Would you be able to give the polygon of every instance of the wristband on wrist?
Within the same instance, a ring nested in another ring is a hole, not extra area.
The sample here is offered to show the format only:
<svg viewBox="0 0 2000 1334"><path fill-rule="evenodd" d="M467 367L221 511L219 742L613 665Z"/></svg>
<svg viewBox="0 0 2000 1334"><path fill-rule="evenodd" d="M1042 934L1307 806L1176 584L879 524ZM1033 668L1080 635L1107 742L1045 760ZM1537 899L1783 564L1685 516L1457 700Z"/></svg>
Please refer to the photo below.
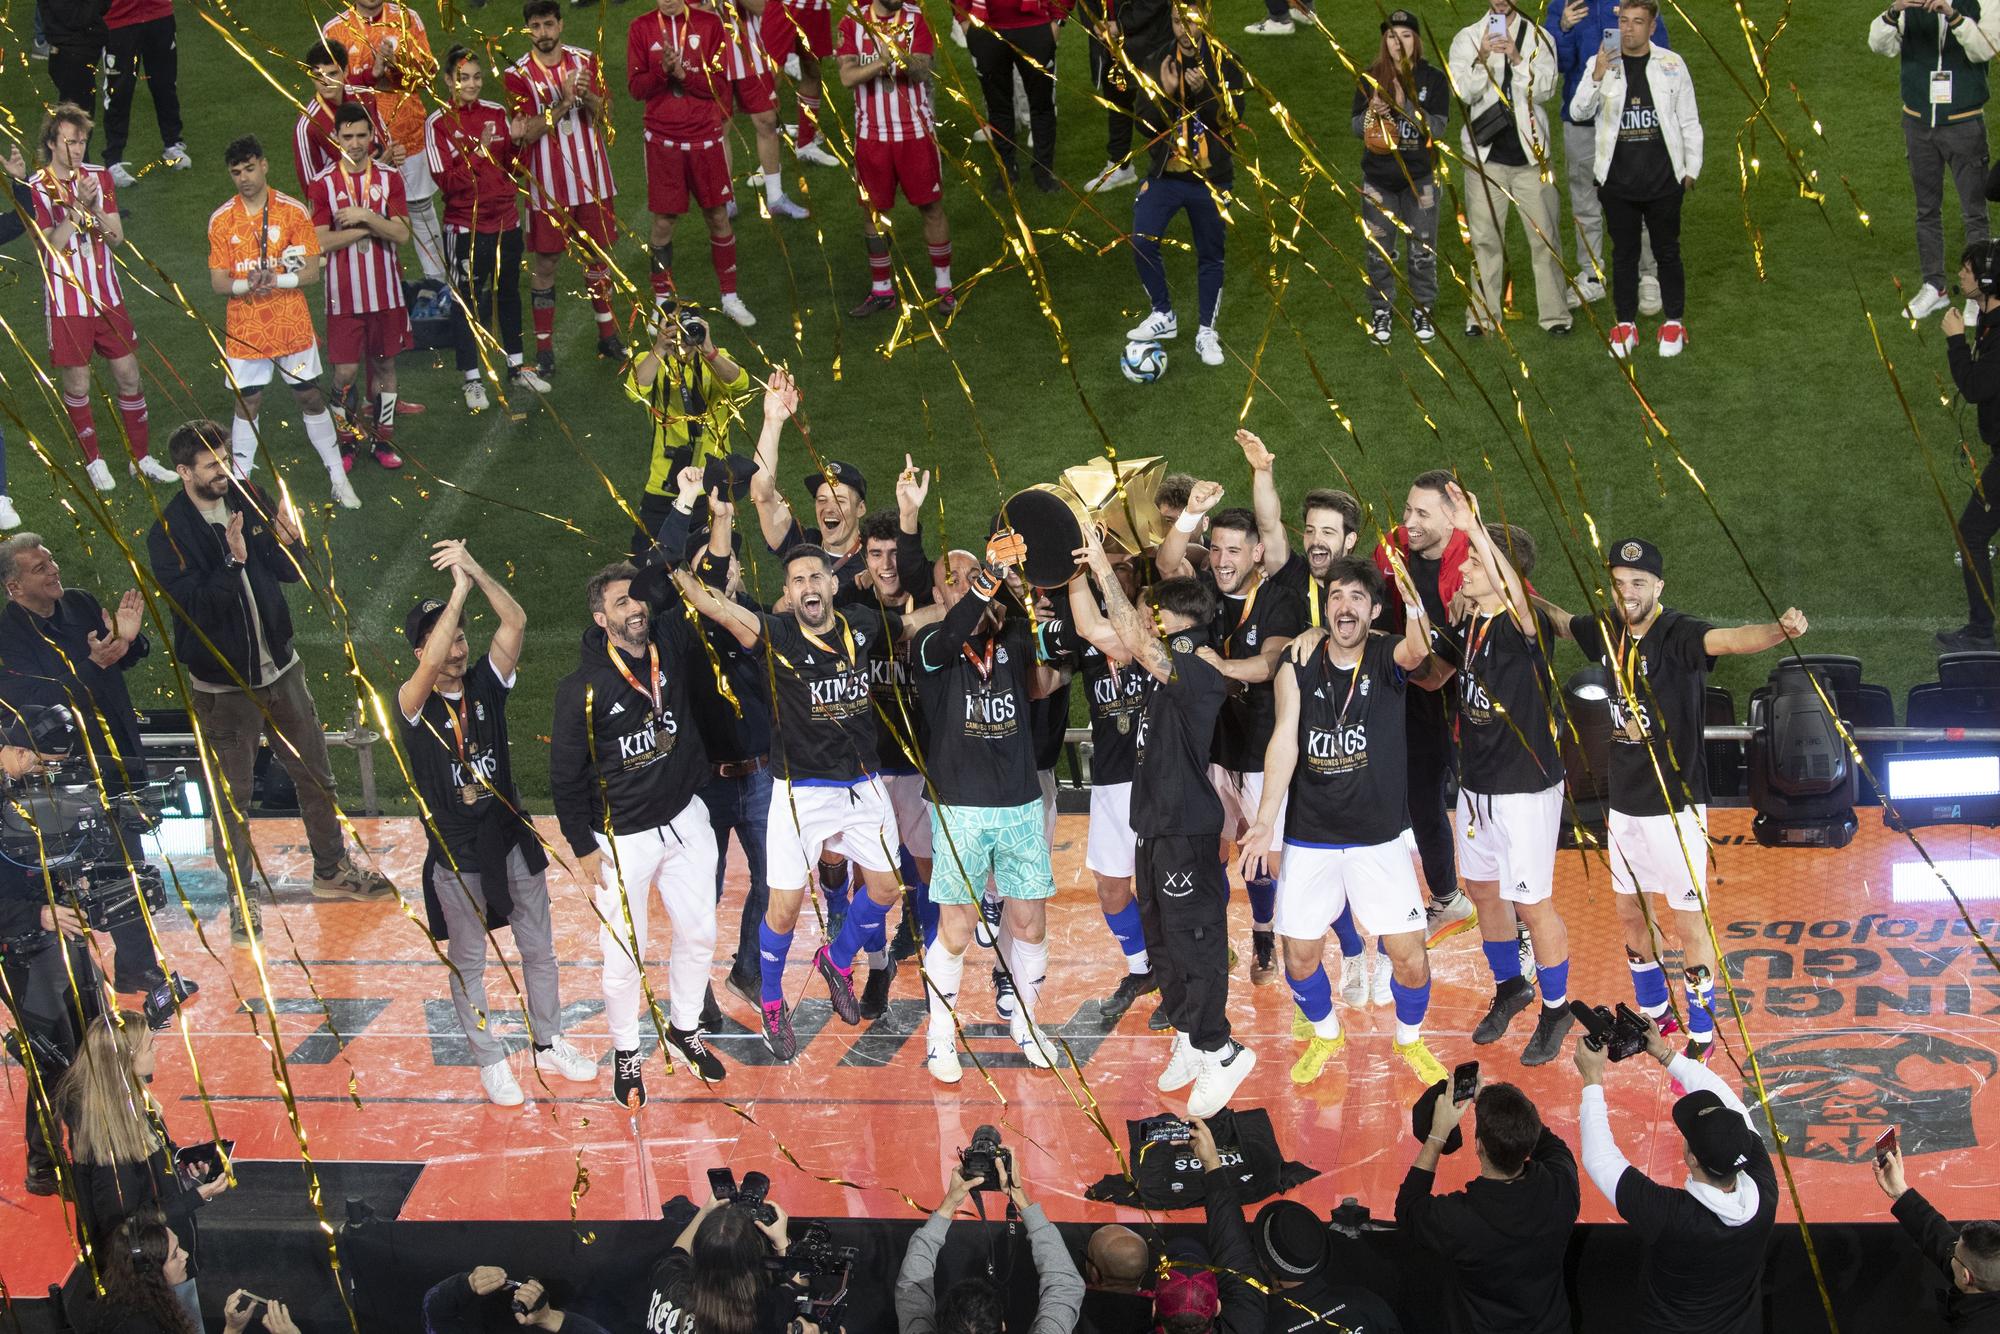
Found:
<svg viewBox="0 0 2000 1334"><path fill-rule="evenodd" d="M1184 534L1193 534L1199 526L1202 516L1191 511L1184 510L1175 523L1176 530Z"/></svg>
<svg viewBox="0 0 2000 1334"><path fill-rule="evenodd" d="M1432 1136L1426 1139L1426 1144L1441 1145L1445 1143L1449 1136L1443 1137Z"/></svg>
<svg viewBox="0 0 2000 1334"><path fill-rule="evenodd" d="M277 276L275 280L275 286L281 289L297 289L300 285L299 275L292 273L284 273Z"/></svg>
<svg viewBox="0 0 2000 1334"><path fill-rule="evenodd" d="M250 284L246 278L237 278L232 281L230 290L233 295L239 296L246 295L250 289Z"/></svg>

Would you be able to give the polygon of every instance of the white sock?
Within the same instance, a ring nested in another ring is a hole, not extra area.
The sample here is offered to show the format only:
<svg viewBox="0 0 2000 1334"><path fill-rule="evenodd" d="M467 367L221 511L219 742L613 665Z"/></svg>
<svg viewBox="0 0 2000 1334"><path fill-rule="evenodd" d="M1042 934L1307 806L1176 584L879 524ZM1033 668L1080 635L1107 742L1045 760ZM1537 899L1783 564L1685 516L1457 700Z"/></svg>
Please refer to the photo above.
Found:
<svg viewBox="0 0 2000 1334"><path fill-rule="evenodd" d="M255 467L255 456L258 438L256 420L232 416L231 437L231 452L238 473L247 477Z"/></svg>
<svg viewBox="0 0 2000 1334"><path fill-rule="evenodd" d="M934 265L934 284L941 291L952 287L951 267L947 265Z"/></svg>
<svg viewBox="0 0 2000 1334"><path fill-rule="evenodd" d="M1135 954L1126 956L1128 974L1138 975L1150 971L1149 951L1143 949Z"/></svg>
<svg viewBox="0 0 2000 1334"><path fill-rule="evenodd" d="M887 949L866 951L865 956L871 971L883 969L888 966L889 955Z"/></svg>
<svg viewBox="0 0 2000 1334"><path fill-rule="evenodd" d="M924 964L928 975L929 1041L936 1046L955 1045L956 1035L952 1012L963 977L964 953L952 954L939 936L925 951Z"/></svg>
<svg viewBox="0 0 2000 1334"><path fill-rule="evenodd" d="M477 382L481 379L481 373L477 368L465 371L463 377L464 383L469 384ZM519 363L510 363L510 365L515 364Z"/></svg>
<svg viewBox="0 0 2000 1334"><path fill-rule="evenodd" d="M342 473L342 464L334 422L329 412L323 410L317 413L302 413L302 420L308 440L330 474Z"/></svg>
<svg viewBox="0 0 2000 1334"><path fill-rule="evenodd" d="M1008 962L1013 969L1018 1007L1018 1012L1028 1021L1035 1021L1040 990L1046 979L1049 951L1048 943L1045 939L1039 942L1013 940Z"/></svg>
<svg viewBox="0 0 2000 1334"><path fill-rule="evenodd" d="M775 204L786 198L781 172L767 171L763 175L763 186L768 203Z"/></svg>
<svg viewBox="0 0 2000 1334"><path fill-rule="evenodd" d="M1327 1017L1318 1021L1313 1021L1313 1028L1315 1036L1322 1039L1331 1040L1339 1038L1342 1031L1338 1016L1338 1003L1329 1012Z"/></svg>
<svg viewBox="0 0 2000 1334"><path fill-rule="evenodd" d="M1421 1034L1421 1026L1407 1024L1397 1021L1395 1031L1395 1043L1402 1046L1408 1046L1420 1040Z"/></svg>

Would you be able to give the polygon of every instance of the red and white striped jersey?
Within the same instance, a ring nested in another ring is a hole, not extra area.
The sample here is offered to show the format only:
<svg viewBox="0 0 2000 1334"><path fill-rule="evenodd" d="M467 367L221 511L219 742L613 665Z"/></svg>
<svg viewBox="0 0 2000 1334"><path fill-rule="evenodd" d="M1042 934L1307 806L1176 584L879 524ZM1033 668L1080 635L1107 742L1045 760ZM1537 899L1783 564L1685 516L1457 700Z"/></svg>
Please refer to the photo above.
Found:
<svg viewBox="0 0 2000 1334"><path fill-rule="evenodd" d="M900 141L935 138L929 85L906 68L891 70L854 87L857 140ZM892 44L908 54L935 53L934 37L919 7L906 3L897 15L884 24L870 11L865 21L858 12L851 12L841 20L836 49L837 56L874 60L878 54L878 43L870 25Z"/></svg>
<svg viewBox="0 0 2000 1334"><path fill-rule="evenodd" d="M722 20L729 36L726 76L731 82L761 77L772 73L773 66L764 47L762 25L758 17L748 13L737 4L721 0L713 8Z"/></svg>
<svg viewBox="0 0 2000 1334"><path fill-rule="evenodd" d="M294 150L301 195L308 194L313 181L334 167L341 155L335 135L335 107L315 96L296 123ZM372 151L379 156L387 148L387 137L382 128L372 92L349 89L346 100L358 101L368 110L375 129Z"/></svg>
<svg viewBox="0 0 2000 1334"><path fill-rule="evenodd" d="M580 103L558 121L552 130L520 150L530 176L530 206L546 211L552 204L568 208L614 198L616 191L602 125L586 115ZM573 72L601 98L609 96L597 56L583 48L565 45L555 66L543 66L531 50L505 71L504 82L510 107L516 113L540 119L562 99L562 84Z"/></svg>
<svg viewBox="0 0 2000 1334"><path fill-rule="evenodd" d="M510 172L516 157L503 106L482 99L469 105L455 104L431 113L426 122L427 159L444 202L444 225L463 231L494 233L518 228L519 214L514 181Z"/></svg>
<svg viewBox="0 0 2000 1334"><path fill-rule="evenodd" d="M830 0L782 0L783 7L795 11L803 12L810 11L830 11L833 7ZM769 0L774 4L781 3L781 0Z"/></svg>
<svg viewBox="0 0 2000 1334"><path fill-rule="evenodd" d="M398 247L372 235L343 248L324 250L328 315L351 315L404 308ZM409 216L401 172L371 161L356 175L342 163L316 180L310 189L309 201L314 227L341 230L334 217L340 208L363 207L386 218Z"/></svg>
<svg viewBox="0 0 2000 1334"><path fill-rule="evenodd" d="M91 316L124 303L110 243L99 234L77 227L61 251L40 245L49 317ZM80 183L87 177L101 193L98 212L116 214L115 185L107 168L85 165L68 181L57 180L53 168L40 169L30 180L36 226L43 235L69 219L69 206Z"/></svg>

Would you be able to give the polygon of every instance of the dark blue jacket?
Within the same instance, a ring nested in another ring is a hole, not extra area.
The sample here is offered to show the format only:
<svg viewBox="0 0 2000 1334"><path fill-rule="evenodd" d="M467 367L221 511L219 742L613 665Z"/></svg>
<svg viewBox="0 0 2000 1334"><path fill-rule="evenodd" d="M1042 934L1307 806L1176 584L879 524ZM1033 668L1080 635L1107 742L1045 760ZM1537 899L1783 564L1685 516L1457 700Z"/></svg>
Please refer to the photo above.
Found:
<svg viewBox="0 0 2000 1334"><path fill-rule="evenodd" d="M1588 13L1566 33L1560 24L1567 0L1550 0L1544 25L1555 43L1559 71L1563 80L1561 103L1563 120L1567 123L1589 124L1595 121L1577 122L1569 115L1569 108L1579 83L1602 48L1604 30L1618 28L1618 0L1588 0ZM1671 50L1663 17L1656 20L1652 43Z"/></svg>

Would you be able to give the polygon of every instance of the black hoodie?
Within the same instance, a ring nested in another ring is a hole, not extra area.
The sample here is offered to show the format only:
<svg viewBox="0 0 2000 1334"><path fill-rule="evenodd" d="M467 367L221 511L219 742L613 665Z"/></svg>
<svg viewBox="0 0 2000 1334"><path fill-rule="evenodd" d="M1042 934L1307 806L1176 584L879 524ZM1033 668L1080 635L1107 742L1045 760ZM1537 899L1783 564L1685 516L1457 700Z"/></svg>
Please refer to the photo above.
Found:
<svg viewBox="0 0 2000 1334"><path fill-rule="evenodd" d="M1974 328L1946 339L1948 363L1953 382L1964 401L1975 406L1979 438L1990 447L2000 451L2000 310L1985 317Z"/></svg>

